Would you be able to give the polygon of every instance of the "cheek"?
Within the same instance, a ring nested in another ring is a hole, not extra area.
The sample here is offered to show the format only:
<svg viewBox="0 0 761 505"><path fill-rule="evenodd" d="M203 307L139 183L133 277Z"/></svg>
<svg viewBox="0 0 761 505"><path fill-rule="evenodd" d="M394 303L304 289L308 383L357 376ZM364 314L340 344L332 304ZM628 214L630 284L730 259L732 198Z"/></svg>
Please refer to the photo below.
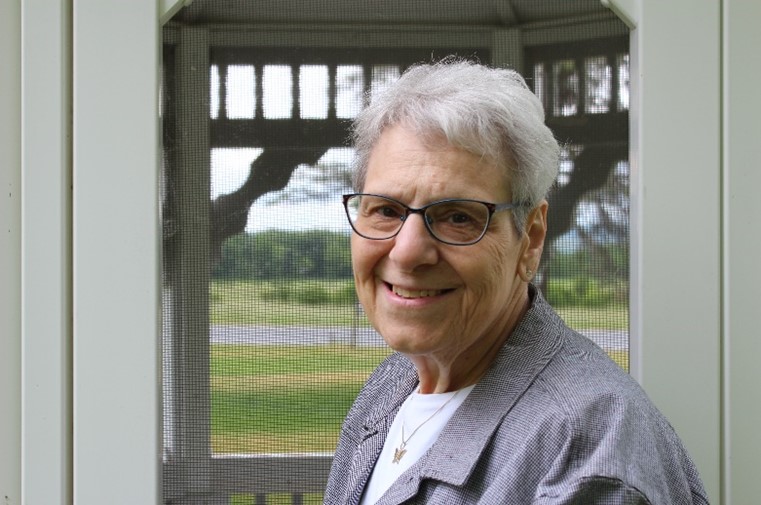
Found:
<svg viewBox="0 0 761 505"><path fill-rule="evenodd" d="M478 283L483 291L487 291L492 295L498 294L502 290L509 291L511 281L515 276L517 271L518 255L517 248L513 246L495 242L487 244L484 251L483 260L476 263L479 272L473 272L473 277L481 279Z"/></svg>
<svg viewBox="0 0 761 505"><path fill-rule="evenodd" d="M359 242L357 235L353 235L351 241L351 256L353 269L355 278L358 280L365 276L366 265L368 261L368 256L363 243Z"/></svg>
<svg viewBox="0 0 761 505"><path fill-rule="evenodd" d="M355 279L358 283L365 282L374 278L374 269L385 254L386 244L381 241L372 241L353 235L351 243L351 249L352 265Z"/></svg>
<svg viewBox="0 0 761 505"><path fill-rule="evenodd" d="M361 254L352 246L352 265L355 289L359 302L366 307L369 305L369 301L368 296L371 294L372 290L368 284L368 270L365 265L365 256Z"/></svg>

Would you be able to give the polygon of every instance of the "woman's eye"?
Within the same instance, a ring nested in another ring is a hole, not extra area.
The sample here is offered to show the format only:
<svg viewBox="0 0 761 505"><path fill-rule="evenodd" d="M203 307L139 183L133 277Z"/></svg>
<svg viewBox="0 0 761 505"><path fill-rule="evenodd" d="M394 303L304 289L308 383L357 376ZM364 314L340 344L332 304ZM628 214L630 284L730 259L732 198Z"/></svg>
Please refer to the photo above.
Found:
<svg viewBox="0 0 761 505"><path fill-rule="evenodd" d="M457 224L466 224L472 221L472 218L468 215L464 213L454 213L450 215L449 219L452 223Z"/></svg>
<svg viewBox="0 0 761 505"><path fill-rule="evenodd" d="M391 205L379 205L368 208L367 213L368 217L372 216L376 218L388 219L392 218L394 219L398 218L402 215L402 211L395 206Z"/></svg>
<svg viewBox="0 0 761 505"><path fill-rule="evenodd" d="M452 225L459 225L459 226L472 224L474 222L474 218L470 213L459 210L452 210L439 216L435 219L443 224Z"/></svg>
<svg viewBox="0 0 761 505"><path fill-rule="evenodd" d="M394 208L389 206L386 206L381 208L379 212L385 217L397 217L401 214Z"/></svg>

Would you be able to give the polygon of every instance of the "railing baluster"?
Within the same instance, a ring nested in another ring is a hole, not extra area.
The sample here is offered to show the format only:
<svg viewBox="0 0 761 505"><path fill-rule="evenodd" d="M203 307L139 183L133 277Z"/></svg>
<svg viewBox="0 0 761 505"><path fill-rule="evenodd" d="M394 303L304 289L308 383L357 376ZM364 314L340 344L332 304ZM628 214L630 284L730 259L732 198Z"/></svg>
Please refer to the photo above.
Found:
<svg viewBox="0 0 761 505"><path fill-rule="evenodd" d="M301 99L299 91L300 69L302 68L298 65L290 65L291 73L291 112L290 119L297 119L301 118Z"/></svg>
<svg viewBox="0 0 761 505"><path fill-rule="evenodd" d="M263 109L264 96L263 95L263 80L264 66L260 64L256 64L254 73L255 83L255 111L254 118L264 118Z"/></svg>
<svg viewBox="0 0 761 505"><path fill-rule="evenodd" d="M328 74L328 97L329 101L328 114L328 119L336 119L336 100L337 88L336 84L337 64L330 64L328 67L329 76Z"/></svg>
<svg viewBox="0 0 761 505"><path fill-rule="evenodd" d="M218 70L219 87L218 88L218 104L217 117L222 118L228 118L227 103L228 65L226 61L223 61L217 66Z"/></svg>

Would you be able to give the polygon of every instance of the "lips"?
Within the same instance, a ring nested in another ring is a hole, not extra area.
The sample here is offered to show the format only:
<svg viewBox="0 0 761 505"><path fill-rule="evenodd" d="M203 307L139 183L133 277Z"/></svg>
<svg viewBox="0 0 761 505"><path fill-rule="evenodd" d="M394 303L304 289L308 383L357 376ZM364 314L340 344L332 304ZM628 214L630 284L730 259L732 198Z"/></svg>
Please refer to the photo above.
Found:
<svg viewBox="0 0 761 505"><path fill-rule="evenodd" d="M419 290L406 289L395 285L389 285L394 294L406 299L411 299L432 297L441 295L451 290L435 290L431 289Z"/></svg>

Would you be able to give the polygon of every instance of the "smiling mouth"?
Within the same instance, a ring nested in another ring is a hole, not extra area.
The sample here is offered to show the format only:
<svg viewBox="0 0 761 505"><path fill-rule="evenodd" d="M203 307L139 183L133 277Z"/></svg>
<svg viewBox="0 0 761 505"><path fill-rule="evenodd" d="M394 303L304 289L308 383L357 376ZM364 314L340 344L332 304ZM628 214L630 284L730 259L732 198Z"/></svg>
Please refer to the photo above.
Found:
<svg viewBox="0 0 761 505"><path fill-rule="evenodd" d="M443 290L433 290L429 289L425 290L411 290L388 284L393 293L403 298L407 299L411 299L432 297L436 296L441 295L452 290L447 289Z"/></svg>

